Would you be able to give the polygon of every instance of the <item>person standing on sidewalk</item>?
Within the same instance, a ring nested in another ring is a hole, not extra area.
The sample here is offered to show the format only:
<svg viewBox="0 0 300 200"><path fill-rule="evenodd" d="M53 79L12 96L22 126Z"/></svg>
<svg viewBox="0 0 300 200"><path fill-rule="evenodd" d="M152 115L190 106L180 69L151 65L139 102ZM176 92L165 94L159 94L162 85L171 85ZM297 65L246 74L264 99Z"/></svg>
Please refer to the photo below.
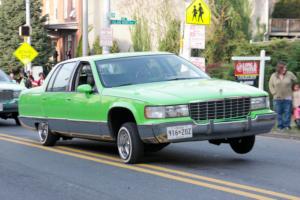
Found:
<svg viewBox="0 0 300 200"><path fill-rule="evenodd" d="M287 71L287 67L285 63L280 61L277 65L277 71L271 75L271 77L269 81L269 87L270 91L273 96L273 101L274 109L277 114L277 125L278 129L283 130L290 130L291 128L290 123L291 125L292 105L292 98L293 94L292 87L293 83L297 81L297 77L291 72Z"/></svg>

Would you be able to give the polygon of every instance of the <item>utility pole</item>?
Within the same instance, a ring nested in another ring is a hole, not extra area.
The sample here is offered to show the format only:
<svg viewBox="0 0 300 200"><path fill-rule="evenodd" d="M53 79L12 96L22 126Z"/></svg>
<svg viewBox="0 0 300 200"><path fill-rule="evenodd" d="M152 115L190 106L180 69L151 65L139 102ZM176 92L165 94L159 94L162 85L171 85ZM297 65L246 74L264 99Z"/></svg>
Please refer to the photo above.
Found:
<svg viewBox="0 0 300 200"><path fill-rule="evenodd" d="M88 56L88 0L84 0L82 1L83 3L83 17L82 34L82 55L84 56Z"/></svg>
<svg viewBox="0 0 300 200"><path fill-rule="evenodd" d="M102 28L110 28L110 17L109 19L110 11L110 0L103 0L103 18L102 22L103 26ZM110 52L110 47L108 46L103 46L103 54L109 54Z"/></svg>
<svg viewBox="0 0 300 200"><path fill-rule="evenodd" d="M25 0L26 14L26 25L30 27L29 29L31 32L31 24L30 9L30 0ZM24 42L27 42L30 46L31 44L31 38L30 33L28 37L24 37ZM31 71L31 62L27 64L27 71Z"/></svg>

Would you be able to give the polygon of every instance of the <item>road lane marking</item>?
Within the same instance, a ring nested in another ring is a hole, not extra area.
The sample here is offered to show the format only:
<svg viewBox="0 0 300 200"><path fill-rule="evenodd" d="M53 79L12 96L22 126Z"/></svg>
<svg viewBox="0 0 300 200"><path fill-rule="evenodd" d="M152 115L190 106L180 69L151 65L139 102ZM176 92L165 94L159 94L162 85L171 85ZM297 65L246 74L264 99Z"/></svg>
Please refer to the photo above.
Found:
<svg viewBox="0 0 300 200"><path fill-rule="evenodd" d="M190 173L182 171L169 168L152 165L146 164L138 164L134 166L139 166L145 168L154 170L178 175L182 176L199 180L205 181L216 184L219 184L236 188L246 190L263 194L270 195L276 197L293 200L296 199L300 199L299 197L294 196L282 193L272 191L255 187L236 183L208 177ZM57 149L69 151L79 153L86 155L104 159L106 159L117 162L122 163L122 160L116 157L112 156L104 155L100 153L95 153L84 150L73 149L73 148L68 147L56 146ZM39 145L39 143L33 140L13 136L4 134L0 134L0 136L8 137L11 138L19 140L25 141Z"/></svg>
<svg viewBox="0 0 300 200"><path fill-rule="evenodd" d="M19 144L30 147L38 148L43 150L65 155L95 162L107 165L139 172L140 172L157 176L176 181L194 185L202 187L220 191L246 197L249 198L261 200L273 200L273 198L268 197L251 193L230 188L212 184L199 181L183 177L176 176L171 174L168 174L139 167L132 165L128 165L120 163L87 156L57 149L49 147L42 146L40 145L27 142L13 139L6 137L0 136L0 140L9 142Z"/></svg>

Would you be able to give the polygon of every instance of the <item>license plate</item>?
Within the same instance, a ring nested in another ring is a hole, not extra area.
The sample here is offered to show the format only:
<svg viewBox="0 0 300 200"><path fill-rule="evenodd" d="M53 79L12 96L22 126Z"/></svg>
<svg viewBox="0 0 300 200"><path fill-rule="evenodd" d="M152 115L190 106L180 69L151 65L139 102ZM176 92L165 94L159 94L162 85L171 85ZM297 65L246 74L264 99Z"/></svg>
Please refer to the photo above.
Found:
<svg viewBox="0 0 300 200"><path fill-rule="evenodd" d="M192 125L184 125L186 126L181 126L167 127L167 137L169 140L178 139L190 138L194 136L193 135Z"/></svg>
<svg viewBox="0 0 300 200"><path fill-rule="evenodd" d="M3 111L3 104L0 103L0 111Z"/></svg>

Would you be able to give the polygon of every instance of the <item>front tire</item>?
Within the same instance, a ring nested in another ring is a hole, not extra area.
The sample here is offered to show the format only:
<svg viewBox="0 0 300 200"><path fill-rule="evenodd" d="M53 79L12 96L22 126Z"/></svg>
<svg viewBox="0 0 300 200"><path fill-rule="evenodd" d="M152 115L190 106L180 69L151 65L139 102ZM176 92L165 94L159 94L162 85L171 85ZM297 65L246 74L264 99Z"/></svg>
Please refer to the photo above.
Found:
<svg viewBox="0 0 300 200"><path fill-rule="evenodd" d="M46 123L42 123L38 124L38 132L40 140L40 143L44 146L54 146L56 142L59 138L59 136L53 134L49 128L48 124Z"/></svg>
<svg viewBox="0 0 300 200"><path fill-rule="evenodd" d="M245 154L251 151L255 143L255 137L254 135L252 136L248 136L239 138L235 138L231 139L230 144L231 147L236 153L241 154Z"/></svg>
<svg viewBox="0 0 300 200"><path fill-rule="evenodd" d="M117 138L117 142L118 150L120 156L123 161L128 164L133 164L138 163L143 156L144 150L144 145L139 136L139 135L136 124L131 122L128 122L123 124L119 130Z"/></svg>

